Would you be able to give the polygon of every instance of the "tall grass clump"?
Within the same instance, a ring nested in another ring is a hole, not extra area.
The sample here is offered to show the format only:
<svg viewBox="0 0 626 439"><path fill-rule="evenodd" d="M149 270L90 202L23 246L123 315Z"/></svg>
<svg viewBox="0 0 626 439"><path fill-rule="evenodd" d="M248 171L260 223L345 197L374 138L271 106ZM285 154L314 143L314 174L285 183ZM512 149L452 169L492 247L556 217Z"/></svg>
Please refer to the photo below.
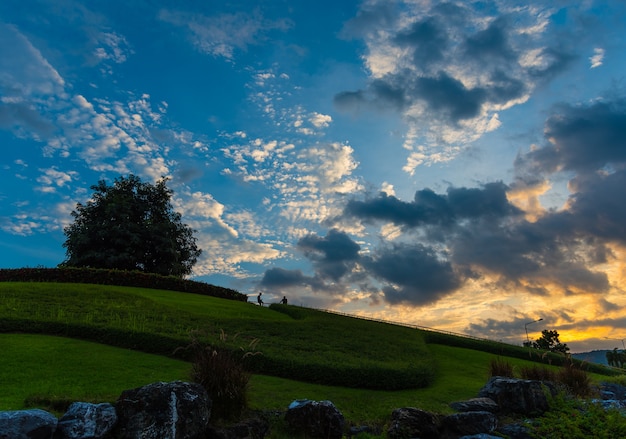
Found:
<svg viewBox="0 0 626 439"><path fill-rule="evenodd" d="M190 351L192 366L190 374L190 379L204 387L213 403L211 411L211 420L236 420L248 406L248 395L249 383L251 374L244 368L243 359L248 356L260 354L254 350L258 340L253 340L246 351L242 348L239 353L227 345L227 336L222 330L220 336L220 343L209 343L200 331L191 331L190 336L190 344L183 349Z"/></svg>
<svg viewBox="0 0 626 439"><path fill-rule="evenodd" d="M530 380L549 381L555 382L558 381L557 375L554 371L543 366L534 365L530 366L522 366L520 369L520 374L521 378Z"/></svg>
<svg viewBox="0 0 626 439"><path fill-rule="evenodd" d="M557 375L557 381L564 385L572 395L583 398L588 397L593 395L594 391L591 378L581 367L572 361L570 361L558 370Z"/></svg>
<svg viewBox="0 0 626 439"><path fill-rule="evenodd" d="M497 356L497 358L492 358L489 364L489 376L492 377L498 376L502 377L513 378L514 376L514 371L513 367L510 362Z"/></svg>

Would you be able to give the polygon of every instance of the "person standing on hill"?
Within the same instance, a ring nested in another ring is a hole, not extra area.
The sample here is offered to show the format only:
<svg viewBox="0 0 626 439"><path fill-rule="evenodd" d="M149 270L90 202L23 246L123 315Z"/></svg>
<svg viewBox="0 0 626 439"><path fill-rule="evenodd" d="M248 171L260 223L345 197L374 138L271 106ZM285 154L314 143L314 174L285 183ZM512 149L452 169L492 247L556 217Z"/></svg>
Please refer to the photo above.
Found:
<svg viewBox="0 0 626 439"><path fill-rule="evenodd" d="M280 302L281 304L285 304L285 306L288 302L286 298L286 296L283 296L282 300Z"/></svg>
<svg viewBox="0 0 626 439"><path fill-rule="evenodd" d="M257 295L257 301L259 305L259 306L263 306L264 303L261 297L262 295L262 293L259 293L258 297Z"/></svg>

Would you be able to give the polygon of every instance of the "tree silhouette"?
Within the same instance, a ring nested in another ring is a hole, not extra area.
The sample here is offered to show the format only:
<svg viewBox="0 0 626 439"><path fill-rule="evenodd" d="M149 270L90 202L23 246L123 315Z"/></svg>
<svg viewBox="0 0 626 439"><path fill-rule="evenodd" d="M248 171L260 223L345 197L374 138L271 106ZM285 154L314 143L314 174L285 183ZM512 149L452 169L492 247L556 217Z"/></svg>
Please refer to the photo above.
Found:
<svg viewBox="0 0 626 439"><path fill-rule="evenodd" d="M112 186L108 186L104 180L91 187L94 192L91 199L85 204L78 203L72 214L74 222L63 229L67 239L62 246L66 248L66 260L60 265L76 267L108 268L126 270L137 270L164 275L172 275L180 277L191 273L192 268L201 252L196 245L196 241L191 228L181 222L181 215L173 211L171 200L172 191L166 186L167 179L163 178L154 184L145 183L138 177L131 174L127 177L118 177Z"/></svg>
<svg viewBox="0 0 626 439"><path fill-rule="evenodd" d="M569 351L569 347L565 344L560 342L558 332L555 330L542 330L542 336L533 342L533 347L537 349L547 350L554 352L559 352L565 354Z"/></svg>

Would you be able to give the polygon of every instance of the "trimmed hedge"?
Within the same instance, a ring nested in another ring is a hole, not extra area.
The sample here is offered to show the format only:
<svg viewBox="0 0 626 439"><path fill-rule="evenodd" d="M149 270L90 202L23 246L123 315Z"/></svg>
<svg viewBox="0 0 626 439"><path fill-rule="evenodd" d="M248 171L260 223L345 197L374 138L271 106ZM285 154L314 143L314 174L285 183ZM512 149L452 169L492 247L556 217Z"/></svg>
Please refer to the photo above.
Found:
<svg viewBox="0 0 626 439"><path fill-rule="evenodd" d="M604 366L604 365L582 361L562 354L537 349L518 346L493 341L481 340L470 338L466 338L433 331L424 331L426 342L436 344L482 351L498 355L532 361L539 363L548 364L556 366L563 366L572 362L585 371L605 375L618 375L621 373Z"/></svg>
<svg viewBox="0 0 626 439"><path fill-rule="evenodd" d="M235 290L196 281L188 280L173 276L165 276L137 271L111 270L107 269L77 268L65 267L67 268L34 268L0 269L0 282L42 282L79 283L136 287L184 292L209 296L226 299L247 302L247 296Z"/></svg>

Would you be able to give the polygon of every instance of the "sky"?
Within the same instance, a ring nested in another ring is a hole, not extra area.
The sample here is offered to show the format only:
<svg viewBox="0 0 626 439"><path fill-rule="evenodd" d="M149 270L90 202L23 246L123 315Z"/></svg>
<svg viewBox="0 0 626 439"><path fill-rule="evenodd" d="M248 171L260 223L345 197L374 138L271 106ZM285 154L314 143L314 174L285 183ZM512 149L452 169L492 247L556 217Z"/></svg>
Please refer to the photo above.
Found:
<svg viewBox="0 0 626 439"><path fill-rule="evenodd" d="M286 296L292 304L420 326L519 344L546 329L557 331L573 352L622 347L626 336L626 31L626 4L621 1L437 1L409 0L321 1L256 0L242 1L104 0L2 0L0 10L0 268L54 267L65 259L64 234L77 203L85 203L93 193L91 185L133 174L150 183L168 177L174 209L193 230L202 253L190 278L236 289L254 299L260 291L268 304Z"/></svg>

